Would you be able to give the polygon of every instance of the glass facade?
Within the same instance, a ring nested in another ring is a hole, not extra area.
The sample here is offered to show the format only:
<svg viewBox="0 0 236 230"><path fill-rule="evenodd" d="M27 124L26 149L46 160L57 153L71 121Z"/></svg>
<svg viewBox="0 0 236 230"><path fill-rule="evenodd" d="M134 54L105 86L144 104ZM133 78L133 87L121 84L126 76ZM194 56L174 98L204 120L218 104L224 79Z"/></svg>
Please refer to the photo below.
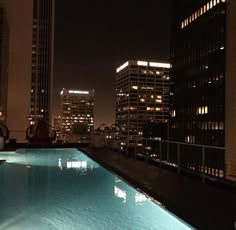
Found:
<svg viewBox="0 0 236 230"><path fill-rule="evenodd" d="M50 122L50 100L52 80L53 68L52 69L53 43L54 21L54 0L34 0L33 9L33 19L32 42L32 69L31 92L31 116L35 119L31 121L32 125L39 118L44 120L48 125Z"/></svg>
<svg viewBox="0 0 236 230"><path fill-rule="evenodd" d="M225 96L225 23L226 7L224 1L209 1L182 1L182 5L176 6L177 10L173 21L172 36L171 61L172 66L171 73L172 86L171 91L173 108L172 112L171 127L171 139L183 142L208 145L220 146L224 146Z"/></svg>
<svg viewBox="0 0 236 230"><path fill-rule="evenodd" d="M61 129L62 135L67 133L70 134L75 132L76 133L81 133L81 131L84 131L84 133L90 133L94 128L94 92L93 90L87 91L71 90L63 89L61 92L61 100L62 112L60 120L61 125ZM76 128L74 127L79 127L77 128L81 130L72 130Z"/></svg>

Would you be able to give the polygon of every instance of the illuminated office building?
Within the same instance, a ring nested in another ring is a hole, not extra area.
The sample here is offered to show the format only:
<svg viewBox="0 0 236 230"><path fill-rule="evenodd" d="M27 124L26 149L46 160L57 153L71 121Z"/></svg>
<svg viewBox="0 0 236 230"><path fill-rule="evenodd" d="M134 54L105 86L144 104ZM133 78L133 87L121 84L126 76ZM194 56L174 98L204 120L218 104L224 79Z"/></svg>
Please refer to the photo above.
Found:
<svg viewBox="0 0 236 230"><path fill-rule="evenodd" d="M166 123L169 118L169 87L170 83L169 76L170 64L155 62L129 60L119 67L116 71L116 123L125 139L126 144L128 145L136 142L137 138L142 137L144 125L149 122Z"/></svg>
<svg viewBox="0 0 236 230"><path fill-rule="evenodd" d="M53 126L56 133L56 138L59 139L60 139L61 135L61 116L56 116L55 118L54 116L54 121Z"/></svg>
<svg viewBox="0 0 236 230"><path fill-rule="evenodd" d="M171 61L172 67L170 76L173 83L171 90L173 106L171 124L171 140L197 144L210 145L224 147L228 149L236 149L235 139L236 133L236 93L235 89L236 81L236 67L235 63L236 57L236 49L235 42L236 34L235 30L236 12L236 1L226 0L184 0L175 2L175 7L172 32L171 53ZM228 153L226 150L225 154L219 155L216 160L213 153L209 159L213 166L216 161L220 162L220 169L226 170L227 174L236 175L236 162L235 153Z"/></svg>
<svg viewBox="0 0 236 230"><path fill-rule="evenodd" d="M77 125L78 129L84 129L79 131L83 131L84 133L88 133L94 130L94 90L90 90L86 91L82 90L77 90L63 89L61 92L61 104L62 108L61 121L60 119L61 125L61 131L62 135L67 133L68 134L74 133L73 132L73 130Z"/></svg>

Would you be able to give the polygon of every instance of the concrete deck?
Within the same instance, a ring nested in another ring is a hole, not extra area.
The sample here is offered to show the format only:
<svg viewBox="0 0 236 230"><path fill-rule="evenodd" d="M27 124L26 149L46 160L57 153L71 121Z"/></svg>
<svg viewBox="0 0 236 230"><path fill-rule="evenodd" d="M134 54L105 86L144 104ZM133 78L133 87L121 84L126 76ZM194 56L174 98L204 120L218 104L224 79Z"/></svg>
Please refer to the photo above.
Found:
<svg viewBox="0 0 236 230"><path fill-rule="evenodd" d="M103 148L91 148L85 147L79 149L106 168L120 176L134 186L139 188L160 202L169 210L197 229L216 229L225 230L236 229L236 191L234 190L202 183L201 181L187 176L181 175L145 162L145 161L136 160L132 158L128 158L121 154L109 151Z"/></svg>

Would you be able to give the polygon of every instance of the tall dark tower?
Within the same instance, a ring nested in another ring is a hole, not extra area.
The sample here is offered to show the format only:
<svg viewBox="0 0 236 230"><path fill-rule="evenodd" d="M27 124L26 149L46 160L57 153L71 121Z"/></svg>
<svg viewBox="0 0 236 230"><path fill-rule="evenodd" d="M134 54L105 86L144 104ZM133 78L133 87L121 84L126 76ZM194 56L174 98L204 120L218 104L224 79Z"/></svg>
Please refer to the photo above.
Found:
<svg viewBox="0 0 236 230"><path fill-rule="evenodd" d="M173 97L173 108L175 116L172 119L172 139L185 142L210 145L224 146L224 128L225 108L224 104L225 100L225 25L226 9L225 2L217 1L190 1L183 9L180 4L178 13L175 17L172 33L171 65L172 63L171 77L174 84L172 89Z"/></svg>
<svg viewBox="0 0 236 230"><path fill-rule="evenodd" d="M50 109L52 91L53 63L54 32L54 0L33 0L33 25L32 36L33 34L32 43L32 69L31 92L31 116L33 119L31 122L32 126L39 119L44 120L44 122L48 124L51 123L51 107Z"/></svg>
<svg viewBox="0 0 236 230"><path fill-rule="evenodd" d="M236 10L235 1L229 0L183 0L176 3L172 27L171 58L172 69L171 70L172 90L171 88L173 109L171 123L171 139L183 142L206 145L225 147L228 149L236 149L233 139L236 135L236 112L235 110L236 106L234 100L236 96L232 86L235 82L235 59L236 47L232 41L235 39L235 20ZM211 154L210 160L213 166L218 160L218 166L225 172L226 176L236 175L236 152L226 151L218 155Z"/></svg>

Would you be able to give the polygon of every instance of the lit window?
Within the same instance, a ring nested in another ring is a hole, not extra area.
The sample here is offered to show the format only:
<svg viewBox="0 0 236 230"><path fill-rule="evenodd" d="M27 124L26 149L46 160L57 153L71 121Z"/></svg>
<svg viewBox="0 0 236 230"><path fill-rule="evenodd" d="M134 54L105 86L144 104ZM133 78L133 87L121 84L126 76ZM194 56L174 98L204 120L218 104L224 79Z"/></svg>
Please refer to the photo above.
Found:
<svg viewBox="0 0 236 230"><path fill-rule="evenodd" d="M137 90L138 88L138 86L133 86L130 88Z"/></svg>
<svg viewBox="0 0 236 230"><path fill-rule="evenodd" d="M173 110L171 113L171 117L176 117L176 110Z"/></svg>
<svg viewBox="0 0 236 230"><path fill-rule="evenodd" d="M211 0L210 4L210 8L214 7L213 6L213 0Z"/></svg>
<svg viewBox="0 0 236 230"><path fill-rule="evenodd" d="M137 61L137 65L142 66L148 66L148 62L144 61Z"/></svg>
<svg viewBox="0 0 236 230"><path fill-rule="evenodd" d="M195 143L195 136L188 136L185 138L185 142L190 143Z"/></svg>
<svg viewBox="0 0 236 230"><path fill-rule="evenodd" d="M208 114L208 106L200 106L202 107L198 107L196 113L196 115L199 115Z"/></svg>
<svg viewBox="0 0 236 230"><path fill-rule="evenodd" d="M162 101L163 100L159 99L154 100L158 103L162 103Z"/></svg>

